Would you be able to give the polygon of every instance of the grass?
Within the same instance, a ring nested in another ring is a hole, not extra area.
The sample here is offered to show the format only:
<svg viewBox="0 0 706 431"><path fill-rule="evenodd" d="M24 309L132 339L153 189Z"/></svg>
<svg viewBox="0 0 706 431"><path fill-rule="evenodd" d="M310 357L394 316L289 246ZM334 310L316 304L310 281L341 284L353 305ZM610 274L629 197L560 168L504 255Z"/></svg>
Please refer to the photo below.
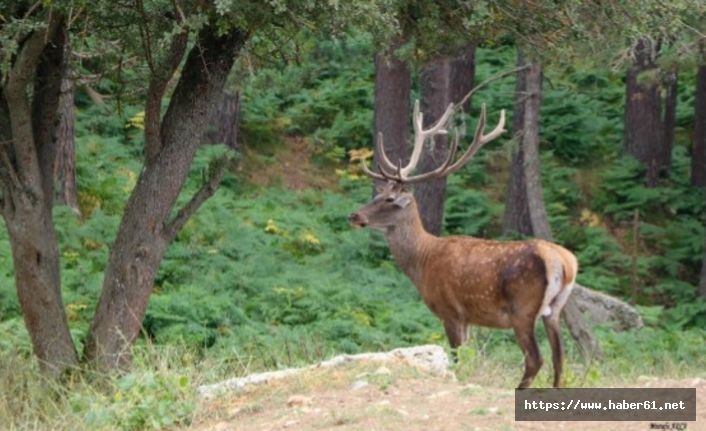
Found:
<svg viewBox="0 0 706 431"><path fill-rule="evenodd" d="M0 352L0 417L7 418L3 425L8 430L125 430L160 429L217 419L232 420L233 408L224 408L225 416L214 416L213 407L203 410L204 405L197 399L195 388L201 384L211 383L225 376L239 376L262 370L265 362L252 358L203 357L188 346L143 344L136 346L133 370L128 374L107 376L80 370L62 382L47 380L39 373L35 363L25 352L14 350ZM598 333L604 349L604 358L587 364L577 356L572 343L565 334L568 355L565 367L565 385L573 387L628 386L638 384L646 378L674 379L700 377L706 378L706 357L703 344L698 345L697 334L686 333L675 337L646 328L640 331L618 334L603 330ZM452 368L461 385L473 383L462 392L472 396L481 394L488 399L493 398L486 388L514 388L522 373L522 356L508 332L475 329L470 343L459 352L459 363ZM334 370L309 374L295 378L291 385L277 384L247 394L238 414L248 416L256 413L275 396L281 402L294 394L321 391L333 386L346 387L355 379L367 379L373 388L382 391L403 387L408 379L425 379L425 374L384 365L392 370L391 374L374 374L380 364L372 363L345 367L344 371ZM552 369L547 343L540 335L540 345L546 362L533 386L546 387L550 386ZM681 346L692 343L691 349L660 350L660 344L668 342ZM335 420L349 418L344 415Z"/></svg>

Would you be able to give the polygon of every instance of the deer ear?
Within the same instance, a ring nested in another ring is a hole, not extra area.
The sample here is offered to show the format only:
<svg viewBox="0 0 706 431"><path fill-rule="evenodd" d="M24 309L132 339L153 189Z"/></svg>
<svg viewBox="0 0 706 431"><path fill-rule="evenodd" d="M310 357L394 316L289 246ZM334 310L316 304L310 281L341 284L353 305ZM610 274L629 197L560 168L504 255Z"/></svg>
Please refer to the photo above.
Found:
<svg viewBox="0 0 706 431"><path fill-rule="evenodd" d="M394 204L399 207L401 208L405 208L406 207L410 204L412 199L411 195L405 193L400 195L395 199Z"/></svg>

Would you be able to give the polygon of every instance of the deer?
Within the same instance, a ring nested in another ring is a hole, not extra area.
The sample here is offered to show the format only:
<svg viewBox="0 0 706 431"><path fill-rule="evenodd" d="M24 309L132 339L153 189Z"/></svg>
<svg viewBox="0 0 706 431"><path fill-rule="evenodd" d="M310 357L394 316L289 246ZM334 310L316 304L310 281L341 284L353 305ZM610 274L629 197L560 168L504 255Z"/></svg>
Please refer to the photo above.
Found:
<svg viewBox="0 0 706 431"><path fill-rule="evenodd" d="M371 171L365 159L361 160L363 172L378 183L374 199L348 216L352 227L374 229L382 232L398 266L416 287L424 303L442 323L454 358L458 347L467 342L469 325L513 330L524 357L524 373L517 389L528 388L544 363L534 334L536 323L541 315L552 352L553 386L560 387L564 355L560 332L560 316L575 283L578 267L575 255L558 244L539 239L500 241L467 236L436 237L424 229L411 187L422 182L445 177L459 170L472 159L478 150L504 133L505 111L501 111L498 125L489 133L485 134L486 108L482 106L473 140L461 157L456 158L460 137L457 129L445 161L433 170L418 174L414 172L421 157L426 142L439 135L446 135L456 105L450 104L438 121L427 128L423 129L423 116L416 101L413 114L413 147L408 164L392 163L385 151L382 133L378 134L375 146L378 157L377 172Z"/></svg>

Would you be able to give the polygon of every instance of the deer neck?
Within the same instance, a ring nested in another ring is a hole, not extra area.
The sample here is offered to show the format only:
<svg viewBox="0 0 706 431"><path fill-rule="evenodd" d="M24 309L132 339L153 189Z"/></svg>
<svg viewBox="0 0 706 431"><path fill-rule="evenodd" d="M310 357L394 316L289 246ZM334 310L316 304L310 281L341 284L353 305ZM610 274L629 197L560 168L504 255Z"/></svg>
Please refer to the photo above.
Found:
<svg viewBox="0 0 706 431"><path fill-rule="evenodd" d="M418 287L421 280L422 267L429 253L431 244L436 237L426 231L423 226L421 219L417 210L416 204L412 203L413 207L411 210L409 219L393 227L388 228L385 232L385 236L390 248L392 255L400 268L412 281Z"/></svg>

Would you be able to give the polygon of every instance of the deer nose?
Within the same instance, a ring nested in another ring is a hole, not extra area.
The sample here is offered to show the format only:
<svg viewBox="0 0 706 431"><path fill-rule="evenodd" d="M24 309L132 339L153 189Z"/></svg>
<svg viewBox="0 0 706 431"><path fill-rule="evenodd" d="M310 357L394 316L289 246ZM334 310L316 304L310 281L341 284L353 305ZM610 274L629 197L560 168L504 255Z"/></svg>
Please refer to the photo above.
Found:
<svg viewBox="0 0 706 431"><path fill-rule="evenodd" d="M357 227L365 227L367 224L367 219L363 216L356 212L354 212L349 215L348 219L350 224Z"/></svg>

